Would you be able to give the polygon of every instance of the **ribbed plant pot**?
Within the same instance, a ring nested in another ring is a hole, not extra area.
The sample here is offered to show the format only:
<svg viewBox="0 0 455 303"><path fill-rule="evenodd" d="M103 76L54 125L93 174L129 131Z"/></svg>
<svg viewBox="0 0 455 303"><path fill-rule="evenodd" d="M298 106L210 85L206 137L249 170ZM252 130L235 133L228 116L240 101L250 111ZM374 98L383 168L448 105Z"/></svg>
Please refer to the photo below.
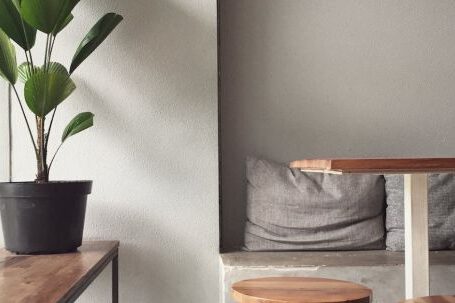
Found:
<svg viewBox="0 0 455 303"><path fill-rule="evenodd" d="M6 249L12 252L20 254L46 254L70 252L76 250L82 243L87 197L91 192L92 181L65 181L44 183L24 182L0 183L0 208L4 239Z"/></svg>

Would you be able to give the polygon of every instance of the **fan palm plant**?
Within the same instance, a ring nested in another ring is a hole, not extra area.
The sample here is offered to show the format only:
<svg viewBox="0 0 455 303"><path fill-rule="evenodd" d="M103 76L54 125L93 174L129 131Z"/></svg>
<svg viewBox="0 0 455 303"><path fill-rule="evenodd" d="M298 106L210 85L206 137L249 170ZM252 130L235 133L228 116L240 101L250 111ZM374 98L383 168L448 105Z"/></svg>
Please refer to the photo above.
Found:
<svg viewBox="0 0 455 303"><path fill-rule="evenodd" d="M71 120L62 133L59 146L50 160L48 158L48 146L55 116L58 106L74 92L76 86L71 77L80 64L99 46L123 19L120 15L113 13L106 14L92 27L77 48L68 69L62 64L52 60L54 45L62 30L71 23L74 17L72 11L80 0L0 0L0 74L9 84L16 98L27 129L36 159L37 169L35 182L0 182L0 211L6 248L16 253L54 253L72 251L81 245L82 241L87 197L91 192L92 181L86 180L79 181L49 182L49 173L55 156L64 142L72 136L92 126L94 114L87 112L79 113ZM32 52L39 31L45 39L44 57L38 60ZM18 65L16 57L16 47L24 53L25 61Z"/></svg>
<svg viewBox="0 0 455 303"><path fill-rule="evenodd" d="M52 60L52 55L56 39L61 32L74 18L72 11L80 0L0 0L0 74L11 86L20 108L36 158L37 168L35 183L47 183L49 179L49 173L55 156L64 142L70 137L92 126L94 114L87 112L79 113L71 120L63 132L60 144L50 161L48 157L48 145L54 119L58 106L72 94L76 87L71 77L74 72L87 57L99 46L123 19L120 15L113 13L106 14L93 26L78 46L68 69L62 64ZM39 65L32 52L38 31L42 32L46 40L44 57ZM13 42L23 51L26 61L18 66L16 56L16 48ZM20 95L18 82L23 82L23 93ZM29 119L26 112L27 107L34 119Z"/></svg>

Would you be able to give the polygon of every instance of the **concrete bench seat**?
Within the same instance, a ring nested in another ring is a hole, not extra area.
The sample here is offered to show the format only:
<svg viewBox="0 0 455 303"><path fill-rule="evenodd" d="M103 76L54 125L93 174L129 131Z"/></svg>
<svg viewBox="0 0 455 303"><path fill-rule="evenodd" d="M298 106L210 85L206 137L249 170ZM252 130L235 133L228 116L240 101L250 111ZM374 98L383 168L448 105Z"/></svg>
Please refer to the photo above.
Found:
<svg viewBox="0 0 455 303"><path fill-rule="evenodd" d="M404 254L400 252L393 252L381 250L373 251L301 252L233 252L221 254L223 303L234 303L230 296L230 286L237 281L254 278L272 276L308 276L330 278L350 281L362 284L373 289L373 303L388 303L401 301L404 297ZM431 270L430 274L431 294L446 295L453 294L455 282L455 251L435 251L430 253Z"/></svg>

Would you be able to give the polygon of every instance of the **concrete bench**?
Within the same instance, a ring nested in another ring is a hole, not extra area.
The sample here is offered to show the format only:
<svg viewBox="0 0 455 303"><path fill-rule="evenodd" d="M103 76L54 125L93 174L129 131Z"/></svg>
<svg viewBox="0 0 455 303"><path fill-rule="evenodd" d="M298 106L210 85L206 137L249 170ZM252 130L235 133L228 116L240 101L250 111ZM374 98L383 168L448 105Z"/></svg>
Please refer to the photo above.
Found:
<svg viewBox="0 0 455 303"><path fill-rule="evenodd" d="M404 254L400 252L391 252L383 250L371 251L319 252L235 252L221 254L221 263L222 269L221 286L223 295L222 303L234 303L230 295L230 288L232 284L240 280L272 276L306 276L330 278L350 281L362 284L373 290L373 303L384 303L399 302L405 297L404 282ZM436 251L430 253L431 270L430 274L431 294L446 295L453 294L455 282L455 251Z"/></svg>

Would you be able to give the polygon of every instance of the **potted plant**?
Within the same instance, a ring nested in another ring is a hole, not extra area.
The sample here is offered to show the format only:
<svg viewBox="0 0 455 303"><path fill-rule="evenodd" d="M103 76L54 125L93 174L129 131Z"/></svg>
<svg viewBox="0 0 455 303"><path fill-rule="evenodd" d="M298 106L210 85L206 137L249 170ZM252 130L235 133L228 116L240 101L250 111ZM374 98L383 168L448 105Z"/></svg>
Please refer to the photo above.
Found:
<svg viewBox="0 0 455 303"><path fill-rule="evenodd" d="M92 181L83 181L65 182L49 181L49 174L56 155L63 143L72 136L92 126L94 114L87 112L80 113L73 118L62 132L60 145L56 150L52 158L48 157L48 143L51 138L52 125L58 106L69 97L76 87L71 76L78 67L106 38L123 19L120 15L113 13L106 14L94 25L79 45L68 69L63 65L52 60L54 44L59 34L73 19L72 11L80 0L0 0L0 74L10 85L19 105L36 159L37 171L35 180L31 182L16 182L0 183L0 206L5 245L8 250L18 253L60 253L74 250L81 246L87 196L91 191ZM32 52L38 31L43 33L46 39L44 57L40 64ZM17 66L15 44L23 50L26 62ZM23 89L22 99L19 89ZM26 107L30 111L27 115Z"/></svg>

